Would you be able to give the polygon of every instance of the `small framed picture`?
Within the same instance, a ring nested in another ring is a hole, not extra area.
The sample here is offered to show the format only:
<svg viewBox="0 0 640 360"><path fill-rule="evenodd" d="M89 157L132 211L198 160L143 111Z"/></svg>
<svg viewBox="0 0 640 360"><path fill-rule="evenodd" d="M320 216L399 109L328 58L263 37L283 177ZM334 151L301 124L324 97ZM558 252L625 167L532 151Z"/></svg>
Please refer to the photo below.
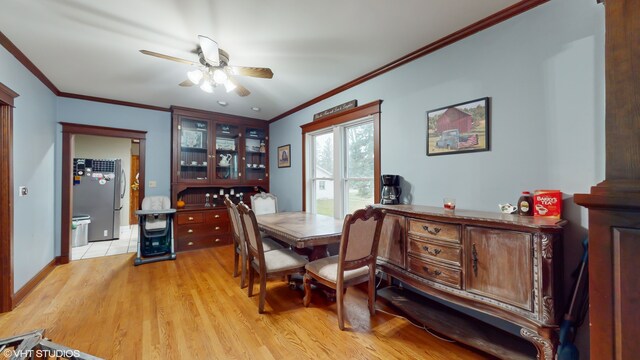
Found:
<svg viewBox="0 0 640 360"><path fill-rule="evenodd" d="M181 139L181 145L182 147L202 149L203 148L202 131L190 130L182 130Z"/></svg>
<svg viewBox="0 0 640 360"><path fill-rule="evenodd" d="M278 168L283 168L290 167L291 165L291 149L290 151L291 146L289 143L288 145L280 146L277 148L278 164Z"/></svg>
<svg viewBox="0 0 640 360"><path fill-rule="evenodd" d="M489 151L489 98L485 97L428 111L426 113L427 130L426 151L427 156L485 151Z"/></svg>

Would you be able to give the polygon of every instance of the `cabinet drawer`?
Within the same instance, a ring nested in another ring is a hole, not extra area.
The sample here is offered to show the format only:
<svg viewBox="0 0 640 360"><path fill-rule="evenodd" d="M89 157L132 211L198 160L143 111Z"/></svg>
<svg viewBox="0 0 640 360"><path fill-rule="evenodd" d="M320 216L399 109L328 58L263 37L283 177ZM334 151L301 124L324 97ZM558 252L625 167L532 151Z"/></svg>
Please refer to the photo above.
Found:
<svg viewBox="0 0 640 360"><path fill-rule="evenodd" d="M193 224L181 225L176 228L176 236L181 239L186 238L194 238L207 235L216 235L229 233L229 225L220 223L215 225L211 224Z"/></svg>
<svg viewBox="0 0 640 360"><path fill-rule="evenodd" d="M204 218L203 213L199 212L194 212L190 213L181 213L177 214L177 224L181 225L186 224L195 224L202 223L204 222Z"/></svg>
<svg viewBox="0 0 640 360"><path fill-rule="evenodd" d="M410 256L408 257L409 271L415 274L426 279L459 289L463 288L462 287L461 269L453 269L440 265Z"/></svg>
<svg viewBox="0 0 640 360"><path fill-rule="evenodd" d="M408 234L419 236L445 241L459 243L461 238L460 233L460 225L426 221L415 219L409 219L409 227Z"/></svg>
<svg viewBox="0 0 640 360"><path fill-rule="evenodd" d="M429 258L436 261L449 263L450 265L461 266L462 258L461 246L452 246L440 244L424 239L420 239L412 237L409 237L409 253L416 256Z"/></svg>
<svg viewBox="0 0 640 360"><path fill-rule="evenodd" d="M192 250L210 247L231 244L231 239L230 235L221 235L219 236L211 236L201 237L189 239L180 239L176 241L177 251L183 251Z"/></svg>
<svg viewBox="0 0 640 360"><path fill-rule="evenodd" d="M226 209L222 210L208 211L204 213L204 222L208 224L228 223L229 221L228 213Z"/></svg>

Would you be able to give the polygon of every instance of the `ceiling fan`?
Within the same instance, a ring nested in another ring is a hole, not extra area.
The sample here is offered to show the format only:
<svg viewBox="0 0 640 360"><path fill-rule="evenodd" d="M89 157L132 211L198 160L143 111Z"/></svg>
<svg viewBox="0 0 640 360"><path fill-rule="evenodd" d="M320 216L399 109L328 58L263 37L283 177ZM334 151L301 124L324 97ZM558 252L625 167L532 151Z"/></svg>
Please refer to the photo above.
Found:
<svg viewBox="0 0 640 360"><path fill-rule="evenodd" d="M199 45L196 50L199 58L199 62L192 61L163 54L147 50L139 50L143 54L190 65L197 66L197 68L187 72L188 79L179 84L181 86L188 86L199 85L202 90L209 93L213 92L215 87L222 84L227 92L235 91L238 95L243 97L249 95L250 91L235 81L233 76L246 76L269 79L273 77L273 72L268 68L255 67L229 66L229 54L225 51L219 48L217 43L213 40L205 36L199 35Z"/></svg>

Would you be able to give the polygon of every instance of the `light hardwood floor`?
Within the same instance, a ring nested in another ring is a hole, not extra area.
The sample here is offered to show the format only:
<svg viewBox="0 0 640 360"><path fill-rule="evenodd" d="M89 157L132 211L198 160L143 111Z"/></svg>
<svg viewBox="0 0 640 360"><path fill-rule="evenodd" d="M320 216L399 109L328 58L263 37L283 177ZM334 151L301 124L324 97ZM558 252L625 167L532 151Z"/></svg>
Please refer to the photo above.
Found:
<svg viewBox="0 0 640 360"><path fill-rule="evenodd" d="M258 295L248 299L246 289L239 289L237 278L232 278L232 247L227 247L180 253L176 261L166 261L133 267L133 253L78 261L58 267L12 312L0 315L0 338L40 328L46 329L46 335L55 342L107 359L448 359L483 359L487 356L456 344L441 341L401 319L379 312L372 318L368 313L365 293L357 288L349 289L345 299L346 331L340 331L337 324L336 307L316 292L308 309L302 306L302 291L291 290L285 282L269 281L264 315L257 313ZM377 307L392 311L378 301Z"/></svg>

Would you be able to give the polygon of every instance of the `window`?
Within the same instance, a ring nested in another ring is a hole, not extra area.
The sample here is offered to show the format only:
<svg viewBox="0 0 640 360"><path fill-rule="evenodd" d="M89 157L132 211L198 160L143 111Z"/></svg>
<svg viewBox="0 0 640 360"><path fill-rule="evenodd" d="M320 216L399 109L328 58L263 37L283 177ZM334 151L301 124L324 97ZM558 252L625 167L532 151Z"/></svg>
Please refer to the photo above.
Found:
<svg viewBox="0 0 640 360"><path fill-rule="evenodd" d="M331 216L339 219L356 210L379 201L379 185L376 180L379 176L379 156L376 155L379 150L378 132L379 114L370 112L361 116L346 116L340 121L335 120L341 116L332 117L326 126L319 125L324 119L303 126L305 152L304 185L305 195L303 200L305 211Z"/></svg>

